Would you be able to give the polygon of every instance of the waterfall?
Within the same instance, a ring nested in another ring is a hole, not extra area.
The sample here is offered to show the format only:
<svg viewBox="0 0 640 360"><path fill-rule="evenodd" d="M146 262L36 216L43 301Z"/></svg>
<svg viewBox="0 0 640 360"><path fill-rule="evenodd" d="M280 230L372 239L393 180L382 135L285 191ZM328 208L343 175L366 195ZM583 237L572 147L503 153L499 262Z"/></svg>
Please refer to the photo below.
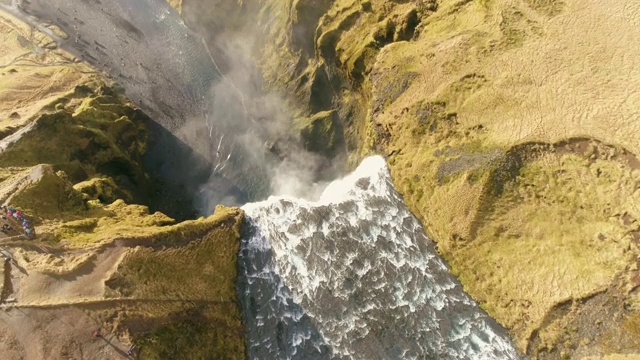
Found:
<svg viewBox="0 0 640 360"><path fill-rule="evenodd" d="M515 359L519 357L504 329L486 314L463 290L462 286L436 252L433 242L425 236L421 223L410 213L393 187L384 158L375 156L365 159L353 173L330 184L317 202L287 197L271 197L266 201L248 204L243 207L249 222L247 233L243 238L239 263L240 273L238 289L247 333L249 359Z"/></svg>
<svg viewBox="0 0 640 360"><path fill-rule="evenodd" d="M351 174L330 184L316 202L288 197L271 197L266 201L244 205L248 223L239 258L238 290L246 331L247 351L251 359L515 359L519 357L504 329L488 316L466 293L436 252L433 242L426 237L419 221L410 213L393 187L384 159L370 156ZM3 4L0 8L22 18L33 26L51 34L61 47L108 73L127 90L127 96L152 115L165 128L155 131L149 151L153 169L170 170L167 177L179 184L202 185L200 163L212 162L213 175L234 164L222 141L223 135L240 134L254 126L249 117L238 116L246 112L244 98L238 90L239 101L211 98L211 89L222 76L204 42L187 28L177 13L163 0L70 1L66 0L14 0L11 7ZM199 135L204 138L204 149L213 150L213 159L190 160L191 153L175 150L173 136L192 118L196 118L193 144L199 144ZM266 158L246 156L240 171L230 174L237 181L271 167ZM212 105L217 110L216 121L225 118L229 121L215 129L208 113ZM57 24L69 37L59 37L42 24ZM263 151L256 135L254 151ZM222 186L213 186L208 193L219 193ZM231 94L236 87L230 85L221 89ZM210 174L208 167L203 167L205 177Z"/></svg>

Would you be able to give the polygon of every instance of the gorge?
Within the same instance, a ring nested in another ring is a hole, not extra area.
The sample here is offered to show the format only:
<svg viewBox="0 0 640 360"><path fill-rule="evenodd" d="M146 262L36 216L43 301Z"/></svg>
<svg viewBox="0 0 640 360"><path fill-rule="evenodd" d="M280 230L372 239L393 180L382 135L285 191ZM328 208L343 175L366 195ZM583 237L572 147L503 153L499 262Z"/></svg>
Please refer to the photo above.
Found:
<svg viewBox="0 0 640 360"><path fill-rule="evenodd" d="M116 1L19 0L2 2L4 58L0 83L2 134L2 198L34 216L41 248L22 243L5 243L16 262L6 266L2 300L5 321L22 308L36 320L52 306L61 320L79 308L111 333L114 343L137 344L140 358L342 358L445 358L628 359L640 352L638 300L640 245L640 148L638 48L640 9L633 2L516 0L508 2L482 1L273 0L247 1ZM40 359L64 351L98 354L95 343L60 340L69 350L51 350L46 344L25 356ZM23 326L37 329L40 319L24 325L5 325L6 352L20 358ZM44 343L55 335L32 331ZM68 334L88 327L80 321Z"/></svg>

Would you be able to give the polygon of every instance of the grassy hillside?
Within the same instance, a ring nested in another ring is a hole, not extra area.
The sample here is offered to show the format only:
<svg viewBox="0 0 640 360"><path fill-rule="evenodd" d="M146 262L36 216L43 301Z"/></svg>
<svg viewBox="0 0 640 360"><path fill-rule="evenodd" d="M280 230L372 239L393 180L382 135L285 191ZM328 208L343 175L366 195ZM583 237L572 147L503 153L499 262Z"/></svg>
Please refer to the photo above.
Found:
<svg viewBox="0 0 640 360"><path fill-rule="evenodd" d="M137 344L137 359L244 359L244 335L235 290L236 264L243 214L240 209L219 207L210 217L178 222L163 213L148 210L160 186L144 166L143 158L147 151L150 119L91 69L74 61L71 56L57 50L47 37L2 14L0 18L0 97L4 100L0 107L0 202L20 209L36 229L36 240L2 239L2 254L11 254L12 260L4 263L0 302L5 309L0 324L1 349L7 358L77 358L110 359L123 356L130 344ZM97 328L101 334L100 339L90 336ZM55 323L54 334L48 327Z"/></svg>
<svg viewBox="0 0 640 360"><path fill-rule="evenodd" d="M56 49L56 44L47 36L37 31L32 31L29 27L13 17L0 12L0 100L0 135L6 136L34 118L41 108L78 85L93 81L99 78L95 71L84 64L74 61L72 56Z"/></svg>
<svg viewBox="0 0 640 360"><path fill-rule="evenodd" d="M395 183L467 290L494 317L510 330L520 349L535 358L575 358L620 353L640 353L640 345L629 335L637 332L634 319L640 314L637 301L639 241L640 131L638 112L640 77L634 59L638 57L640 8L625 0L612 5L599 1L547 1L517 0L506 2L463 0L394 2L370 0L300 1L264 0L258 21L271 40L255 55L271 88L297 99L310 118L331 110L345 128L344 144L351 152L352 163L372 152L386 155ZM598 303L607 311L593 312ZM626 341L611 341L622 336Z"/></svg>
<svg viewBox="0 0 640 360"><path fill-rule="evenodd" d="M162 249L141 248L128 254L122 261L117 270L106 283L108 288L107 296L118 297L124 296L130 299L152 300L138 307L126 308L126 315L109 325L131 332L132 339L140 348L140 359L244 359L244 332L236 298L235 282L237 270L236 261L239 246L240 228L243 220L241 210L218 207L214 216L204 222L210 230L202 235L196 236L180 233L177 238L187 241L187 245ZM154 237L154 244L164 243L161 237Z"/></svg>

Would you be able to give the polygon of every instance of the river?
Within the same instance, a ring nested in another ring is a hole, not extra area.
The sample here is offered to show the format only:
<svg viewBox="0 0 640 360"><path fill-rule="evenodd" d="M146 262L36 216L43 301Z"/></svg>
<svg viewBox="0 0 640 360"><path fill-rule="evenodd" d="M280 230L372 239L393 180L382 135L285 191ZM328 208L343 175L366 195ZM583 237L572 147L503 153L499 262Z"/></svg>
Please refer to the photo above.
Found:
<svg viewBox="0 0 640 360"><path fill-rule="evenodd" d="M271 197L265 201L242 206L250 222L250 231L244 238L241 245L239 291L246 328L249 358L256 359L517 359L518 355L504 329L486 314L463 290L461 285L435 251L434 243L426 237L421 224L408 210L394 188L384 159L379 156L366 158L353 173L330 184L317 202L287 197Z"/></svg>

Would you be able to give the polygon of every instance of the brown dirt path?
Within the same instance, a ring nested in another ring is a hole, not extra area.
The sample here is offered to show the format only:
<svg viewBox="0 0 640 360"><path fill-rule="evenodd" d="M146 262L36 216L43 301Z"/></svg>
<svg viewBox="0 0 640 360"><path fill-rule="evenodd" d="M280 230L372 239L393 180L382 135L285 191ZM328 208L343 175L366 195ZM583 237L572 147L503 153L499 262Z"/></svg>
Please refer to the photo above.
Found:
<svg viewBox="0 0 640 360"><path fill-rule="evenodd" d="M110 359L128 359L125 352L129 345L121 343L115 336L109 334L96 338L91 335L99 326L96 320L78 308L72 308L48 309L11 309L0 312L0 352L5 360L22 359L29 359L33 360L46 359L85 359L89 360Z"/></svg>

